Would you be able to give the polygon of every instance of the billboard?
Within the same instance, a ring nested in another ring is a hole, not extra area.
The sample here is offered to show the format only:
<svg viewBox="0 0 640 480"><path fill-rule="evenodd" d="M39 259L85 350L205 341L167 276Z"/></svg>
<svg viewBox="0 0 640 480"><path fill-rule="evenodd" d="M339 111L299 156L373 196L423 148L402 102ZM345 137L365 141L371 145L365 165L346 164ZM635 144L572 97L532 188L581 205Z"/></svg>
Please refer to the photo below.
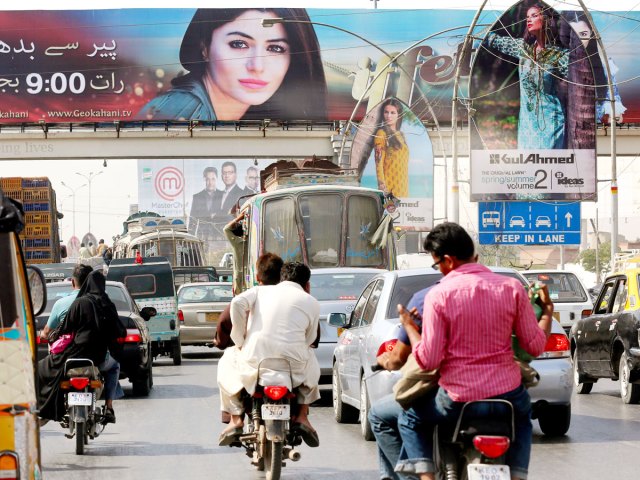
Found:
<svg viewBox="0 0 640 480"><path fill-rule="evenodd" d="M389 97L369 111L358 127L353 142L350 159L350 167L359 170L361 186L383 190L385 194L396 198L395 225L407 230L426 231L431 229L433 222L433 151L430 138L423 124L408 106L395 97Z"/></svg>
<svg viewBox="0 0 640 480"><path fill-rule="evenodd" d="M233 120L246 119L299 120L343 120L349 118L359 99L363 100L354 115L357 121L387 97L394 96L410 106L421 120L449 121L455 67L460 61L464 84L470 72L470 61L460 59L461 42L475 12L468 10L396 10L266 9L116 9L112 10L0 11L0 123L45 122L103 122L145 120ZM640 122L640 94L638 81L626 81L640 75L640 65L635 59L635 46L640 42L640 31L636 30L640 12L627 12L620 18L603 11L593 15L618 71L619 93L626 108L623 121ZM295 23L299 20L326 23L369 39L370 44L344 32L325 26ZM260 20L281 17L294 22L263 28ZM502 13L485 10L481 23L494 22ZM388 67L389 59L402 52L393 68Z"/></svg>
<svg viewBox="0 0 640 480"><path fill-rule="evenodd" d="M563 16L547 5L533 0L521 0L503 14L484 37L476 52L469 87L473 119L470 130L471 152L471 199L475 201L502 200L596 200L597 193L596 166L596 80L602 80L602 63L592 34L585 32L586 18L581 20L576 12L566 12Z"/></svg>
<svg viewBox="0 0 640 480"><path fill-rule="evenodd" d="M224 225L233 219L230 209L241 197L259 192L259 171L270 164L273 160L236 159L232 160L152 160L138 160L138 188L139 210L155 212L163 216L184 218L191 233L204 240L208 251L228 250L227 242L222 232Z"/></svg>

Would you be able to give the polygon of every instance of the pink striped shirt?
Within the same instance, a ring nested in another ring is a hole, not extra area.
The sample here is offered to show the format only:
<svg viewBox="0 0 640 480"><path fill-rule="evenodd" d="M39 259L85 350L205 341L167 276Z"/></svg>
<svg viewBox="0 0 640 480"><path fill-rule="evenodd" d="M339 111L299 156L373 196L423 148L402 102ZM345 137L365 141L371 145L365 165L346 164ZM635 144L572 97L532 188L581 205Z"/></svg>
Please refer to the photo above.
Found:
<svg viewBox="0 0 640 480"><path fill-rule="evenodd" d="M491 272L487 267L476 262L462 265L445 276L425 297L422 332L422 340L414 346L413 352L418 364L425 370L440 368L440 384L454 401L466 401L482 399L505 393L518 387L521 382L520 369L514 361L511 336L513 331L517 335L521 347L533 356L541 355L546 342L546 334L539 327L526 291L518 280Z"/></svg>

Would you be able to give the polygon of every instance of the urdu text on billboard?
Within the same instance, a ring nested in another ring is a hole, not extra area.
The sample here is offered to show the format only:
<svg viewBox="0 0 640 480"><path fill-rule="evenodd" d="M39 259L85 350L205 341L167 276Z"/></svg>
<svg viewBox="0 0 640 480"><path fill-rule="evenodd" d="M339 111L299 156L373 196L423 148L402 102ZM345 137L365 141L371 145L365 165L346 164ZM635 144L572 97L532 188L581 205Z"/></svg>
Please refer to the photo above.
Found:
<svg viewBox="0 0 640 480"><path fill-rule="evenodd" d="M405 103L421 120L447 122L450 118L453 81L463 38L475 12L466 10L352 10L268 8L264 9L153 9L13 11L0 12L0 123L47 122L88 122L188 120L214 121L254 119L291 120L343 120L350 117L359 99L363 99L354 116L358 120L387 97L395 97ZM640 41L639 12L626 12L622 18L603 11L593 15L610 55L615 62L625 122L640 122L640 83L629 81L640 73L635 47ZM490 99L502 109L509 107L517 120L517 96ZM489 78L488 89L509 91L509 82L501 82L498 76ZM326 23L367 38L371 44L334 28L302 23L297 20ZM295 21L263 28L261 19L280 17ZM496 21L503 13L485 10L482 20L484 24ZM469 60L460 64L464 86L470 71ZM388 60L405 50L392 68ZM495 119L502 125L509 129L509 120ZM490 55L499 55L492 46ZM483 47L477 57L487 53Z"/></svg>

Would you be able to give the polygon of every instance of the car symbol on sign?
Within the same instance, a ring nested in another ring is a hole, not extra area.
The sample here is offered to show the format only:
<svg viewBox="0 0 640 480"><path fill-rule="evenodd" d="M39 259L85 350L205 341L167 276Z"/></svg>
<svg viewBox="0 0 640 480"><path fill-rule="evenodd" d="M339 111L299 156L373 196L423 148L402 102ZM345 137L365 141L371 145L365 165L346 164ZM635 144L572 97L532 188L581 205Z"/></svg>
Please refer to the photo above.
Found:
<svg viewBox="0 0 640 480"><path fill-rule="evenodd" d="M551 221L549 217L547 216L539 216L536 218L535 225L536 227L540 227L543 226L551 228Z"/></svg>
<svg viewBox="0 0 640 480"><path fill-rule="evenodd" d="M520 227L524 228L526 226L524 218L521 216L513 216L510 218L509 225L511 227Z"/></svg>

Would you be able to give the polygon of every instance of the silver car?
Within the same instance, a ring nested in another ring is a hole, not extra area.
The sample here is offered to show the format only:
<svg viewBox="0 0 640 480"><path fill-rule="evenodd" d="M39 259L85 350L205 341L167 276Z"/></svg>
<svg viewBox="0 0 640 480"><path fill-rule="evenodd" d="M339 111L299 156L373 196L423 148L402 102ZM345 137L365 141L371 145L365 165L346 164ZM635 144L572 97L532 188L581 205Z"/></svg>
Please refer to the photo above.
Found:
<svg viewBox="0 0 640 480"><path fill-rule="evenodd" d="M180 339L181 345L191 345L212 346L215 335L219 315L231 301L233 297L232 284L227 282L200 282L183 284L178 291L178 316L180 323Z"/></svg>
<svg viewBox="0 0 640 480"><path fill-rule="evenodd" d="M320 341L316 353L321 371L321 383L327 383L331 381L334 351L337 343L338 336L337 329L328 325L327 318L329 313L337 312L344 313L348 316L354 308L356 301L371 278L380 273L387 271L376 268L345 268L331 268L315 269L311 271L311 294L320 302L320 326L321 332Z"/></svg>
<svg viewBox="0 0 640 480"><path fill-rule="evenodd" d="M386 349L392 348L398 335L400 325L396 307L399 302L406 306L414 293L435 283L441 278L441 273L431 268L392 271L376 276L365 288L351 315L345 318L331 315L332 325L345 328L339 339L334 353L332 385L334 415L337 422L342 423L360 420L362 436L369 441L374 439L368 420L368 411L372 403L390 393L400 373L383 371L371 374L371 366L376 363L376 357ZM571 397L573 389L568 338L558 322L553 322L552 333L543 354L531 363L541 376L538 386L530 390L533 409L533 418L538 418L541 430L547 435L564 435L569 428L571 415ZM521 281L525 289L527 282L519 272L506 268L491 268L498 273L514 277Z"/></svg>

